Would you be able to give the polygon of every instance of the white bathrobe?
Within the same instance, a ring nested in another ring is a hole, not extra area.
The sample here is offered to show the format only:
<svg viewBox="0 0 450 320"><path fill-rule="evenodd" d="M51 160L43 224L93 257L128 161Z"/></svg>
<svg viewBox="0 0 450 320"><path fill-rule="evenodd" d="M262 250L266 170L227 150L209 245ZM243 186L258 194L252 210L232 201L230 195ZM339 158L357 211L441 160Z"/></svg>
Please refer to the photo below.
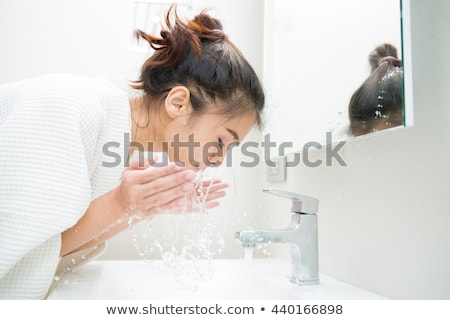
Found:
<svg viewBox="0 0 450 320"><path fill-rule="evenodd" d="M130 111L127 93L115 85L102 78L89 79L77 76L59 74L40 77L0 86L0 299L44 299L54 282L57 273L84 260L70 256L60 259L61 233L75 224L82 217L92 200L118 185L124 166L124 149L130 130ZM98 252L85 252L91 258Z"/></svg>

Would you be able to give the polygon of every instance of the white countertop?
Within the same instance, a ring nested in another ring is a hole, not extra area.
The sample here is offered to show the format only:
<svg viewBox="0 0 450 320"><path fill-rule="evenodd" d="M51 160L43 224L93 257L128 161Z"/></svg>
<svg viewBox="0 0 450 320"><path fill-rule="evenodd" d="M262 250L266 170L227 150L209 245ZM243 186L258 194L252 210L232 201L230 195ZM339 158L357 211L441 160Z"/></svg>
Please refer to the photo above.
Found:
<svg viewBox="0 0 450 320"><path fill-rule="evenodd" d="M91 262L65 274L58 282L56 287L47 299L105 299L109 300L120 299L284 299L288 300L305 299L386 299L381 296L336 280L321 274L319 285L301 286L289 282L290 266L288 262L276 259L254 259L249 261L237 260L214 260L209 264L205 262L200 262L200 267L209 270L201 273L206 279L199 280L197 276L192 275L192 262L187 261L185 265L179 264L181 280L177 281L174 271L165 267L162 261L118 260L111 261L99 260Z"/></svg>

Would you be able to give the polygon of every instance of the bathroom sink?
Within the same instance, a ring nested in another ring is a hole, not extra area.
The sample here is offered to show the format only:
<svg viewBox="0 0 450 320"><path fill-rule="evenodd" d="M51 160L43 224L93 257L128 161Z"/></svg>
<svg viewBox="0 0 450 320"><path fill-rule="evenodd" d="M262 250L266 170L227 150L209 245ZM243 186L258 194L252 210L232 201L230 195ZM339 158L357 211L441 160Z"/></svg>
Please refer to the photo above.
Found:
<svg viewBox="0 0 450 320"><path fill-rule="evenodd" d="M181 278L176 278L174 271L165 267L162 261L117 260L113 261L96 260L80 267L76 270L66 273L58 282L48 299L105 299L109 300L120 299L288 299L385 299L383 297L359 288L351 286L324 275L320 275L320 285L300 286L289 282L290 263L282 260L265 258L267 259L254 259L249 261L234 259L213 260L209 263L203 262L200 266L209 270L201 272L207 279L198 279L189 274L189 265L185 270L182 264L179 273Z"/></svg>

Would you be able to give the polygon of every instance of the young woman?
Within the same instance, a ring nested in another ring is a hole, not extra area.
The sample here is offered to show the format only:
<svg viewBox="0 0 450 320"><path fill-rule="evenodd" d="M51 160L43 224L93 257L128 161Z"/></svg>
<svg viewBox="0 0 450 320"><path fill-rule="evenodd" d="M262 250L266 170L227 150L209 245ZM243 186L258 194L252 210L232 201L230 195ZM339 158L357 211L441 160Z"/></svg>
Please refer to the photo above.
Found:
<svg viewBox="0 0 450 320"><path fill-rule="evenodd" d="M94 257L102 251L106 240L126 228L130 217L151 218L154 214L177 211L185 206L185 193L193 191L196 172L206 166L221 165L226 147L242 140L255 124L260 125L265 95L255 72L240 52L223 32L220 22L203 12L189 22L182 22L172 8L167 14L166 25L158 38L138 30L138 36L148 42L155 50L153 55L144 63L140 78L131 86L142 91L142 95L130 98L120 89L103 79L90 79L69 75L51 75L0 86L0 298L36 299L45 298L56 275ZM128 162L129 151L126 145L142 150L167 152L171 163L164 166L152 165L156 159L143 160L132 156ZM207 200L209 208L217 205L217 199L223 196L226 184L214 180Z"/></svg>

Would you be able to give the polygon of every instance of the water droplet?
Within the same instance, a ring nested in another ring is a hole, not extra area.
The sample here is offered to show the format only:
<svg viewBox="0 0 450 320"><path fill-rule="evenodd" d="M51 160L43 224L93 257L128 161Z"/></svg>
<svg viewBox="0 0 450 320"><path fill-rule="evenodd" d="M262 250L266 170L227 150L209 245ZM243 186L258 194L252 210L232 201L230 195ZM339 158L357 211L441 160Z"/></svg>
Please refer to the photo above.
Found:
<svg viewBox="0 0 450 320"><path fill-rule="evenodd" d="M60 282L60 277L59 276L55 276L54 279L54 281L58 282L59 280Z"/></svg>

